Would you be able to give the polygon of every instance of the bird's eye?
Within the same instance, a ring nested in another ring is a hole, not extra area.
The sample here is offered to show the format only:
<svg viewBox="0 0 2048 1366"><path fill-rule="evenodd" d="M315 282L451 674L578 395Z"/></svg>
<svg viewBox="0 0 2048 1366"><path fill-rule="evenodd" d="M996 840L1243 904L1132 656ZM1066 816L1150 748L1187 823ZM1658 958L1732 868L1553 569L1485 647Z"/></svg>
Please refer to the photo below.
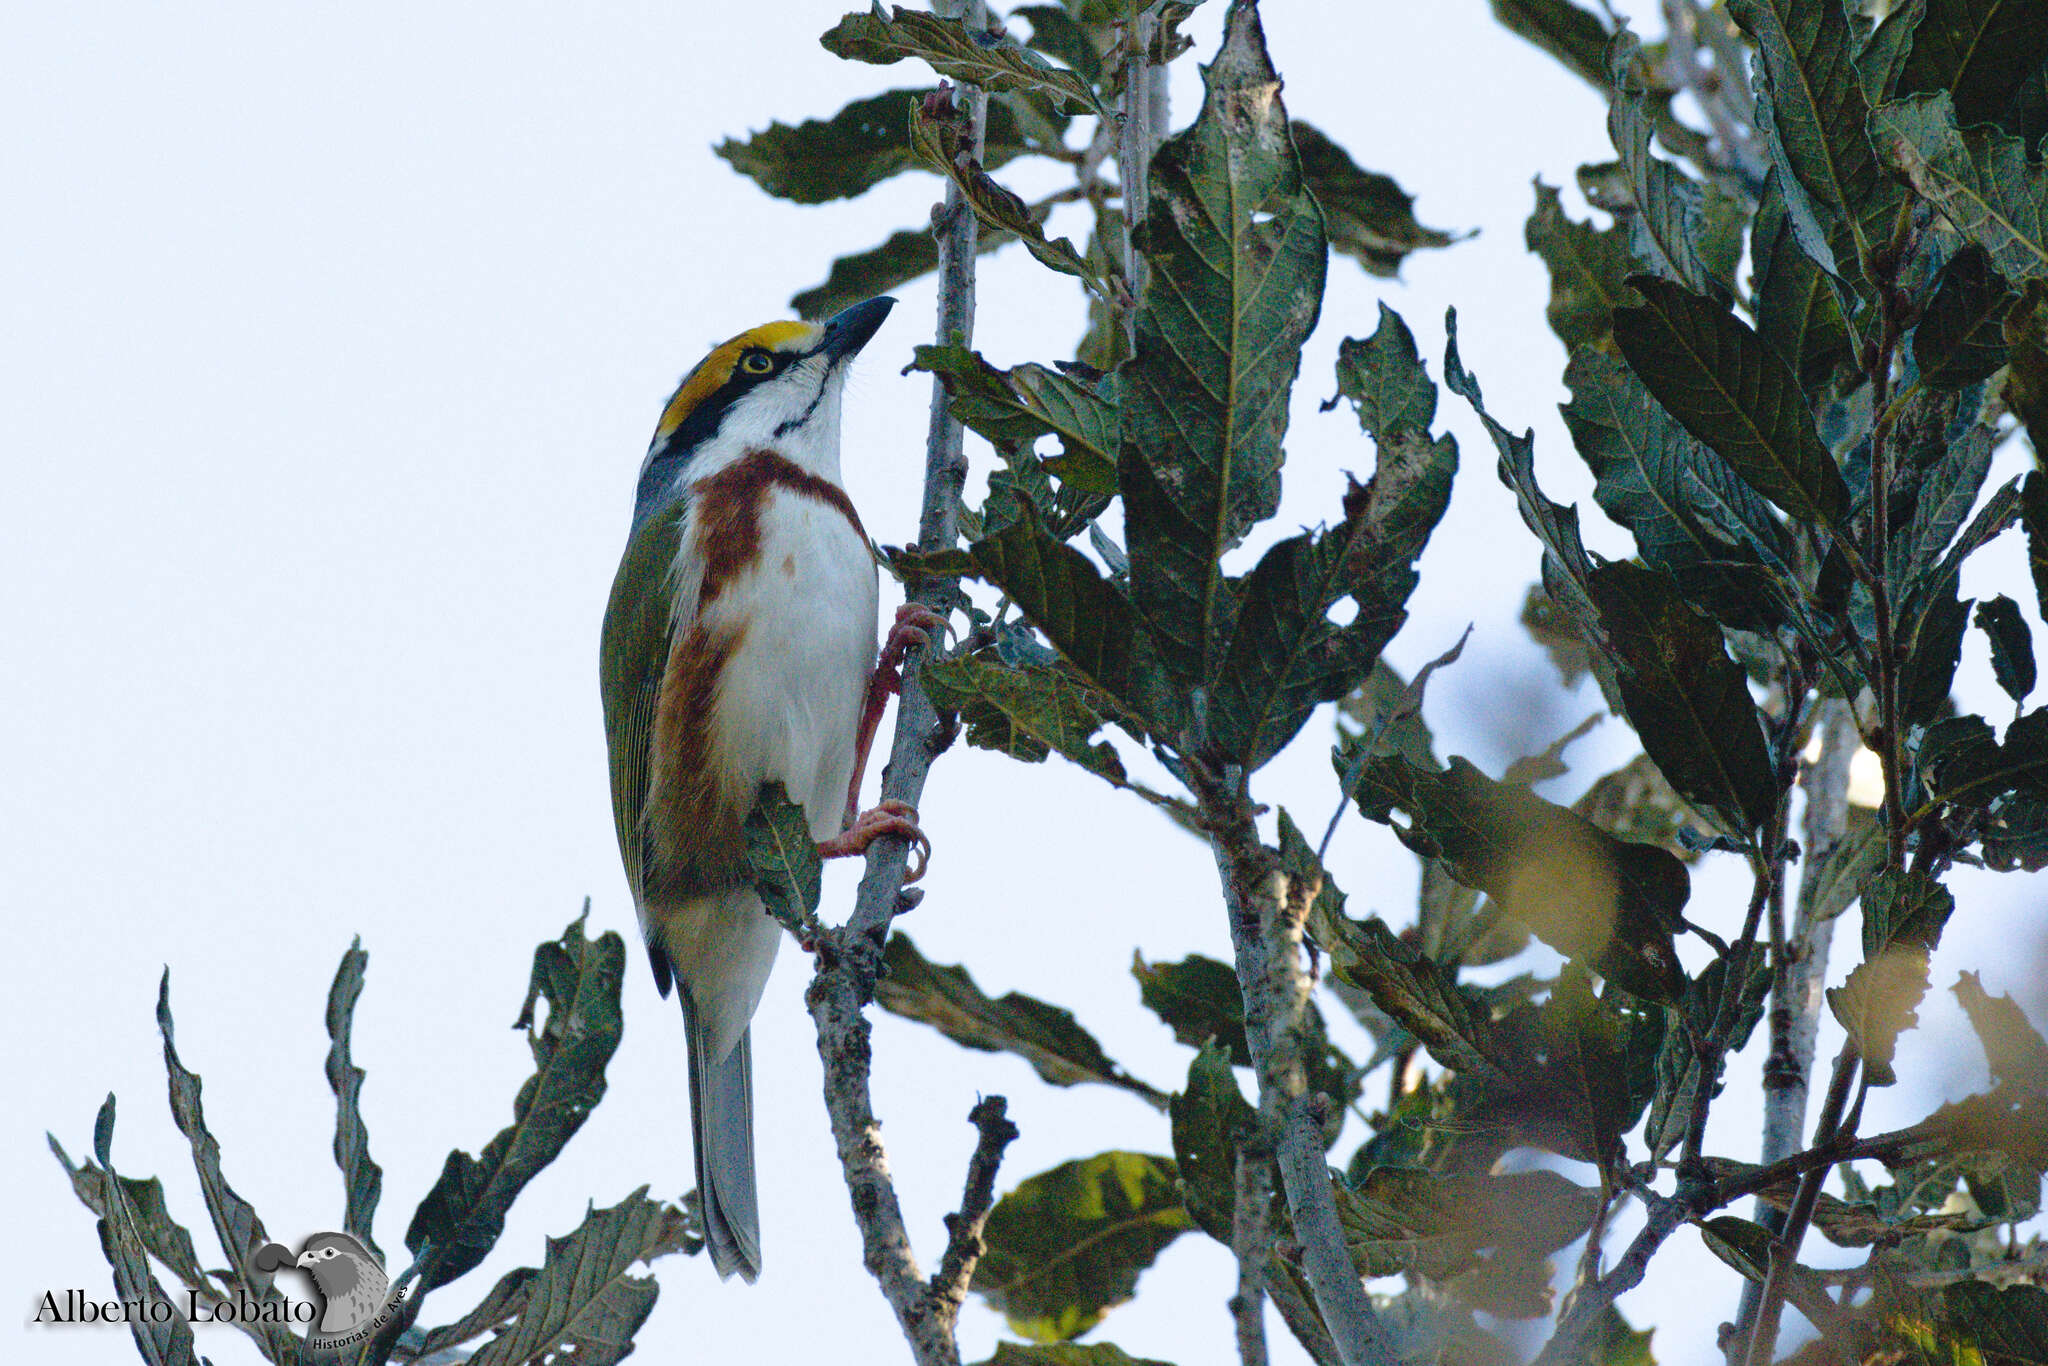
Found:
<svg viewBox="0 0 2048 1366"><path fill-rule="evenodd" d="M774 361L765 352L751 351L742 356L741 368L749 374L764 375L774 370Z"/></svg>

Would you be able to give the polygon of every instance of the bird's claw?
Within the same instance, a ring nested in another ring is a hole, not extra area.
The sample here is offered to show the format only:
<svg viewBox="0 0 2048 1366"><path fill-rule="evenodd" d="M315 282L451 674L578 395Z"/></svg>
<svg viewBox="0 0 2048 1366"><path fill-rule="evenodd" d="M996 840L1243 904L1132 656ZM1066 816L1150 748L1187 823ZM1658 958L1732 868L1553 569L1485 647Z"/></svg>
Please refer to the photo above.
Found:
<svg viewBox="0 0 2048 1366"><path fill-rule="evenodd" d="M925 873L931 854L931 842L918 826L916 810L907 803L891 799L854 817L840 835L818 843L820 858L848 857L863 854L876 839L891 836L901 838L910 843L913 859L904 877L905 885L918 881Z"/></svg>
<svg viewBox="0 0 2048 1366"><path fill-rule="evenodd" d="M900 692L902 663L910 647L930 650L934 637L951 632L946 616L918 602L907 602L898 607L890 630L881 650L876 669L876 680L887 693Z"/></svg>

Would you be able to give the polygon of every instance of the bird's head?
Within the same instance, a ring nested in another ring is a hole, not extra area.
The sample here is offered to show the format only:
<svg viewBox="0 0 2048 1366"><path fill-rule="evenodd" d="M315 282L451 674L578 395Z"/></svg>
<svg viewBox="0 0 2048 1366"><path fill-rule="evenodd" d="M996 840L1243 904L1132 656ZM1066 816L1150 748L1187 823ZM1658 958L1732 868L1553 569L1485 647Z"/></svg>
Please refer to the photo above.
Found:
<svg viewBox="0 0 2048 1366"><path fill-rule="evenodd" d="M636 522L670 501L683 487L751 450L772 449L820 477L839 483L839 435L841 396L849 362L873 336L896 301L886 295L854 305L822 323L775 321L744 332L717 346L684 377L663 411L641 471L636 501Z"/></svg>

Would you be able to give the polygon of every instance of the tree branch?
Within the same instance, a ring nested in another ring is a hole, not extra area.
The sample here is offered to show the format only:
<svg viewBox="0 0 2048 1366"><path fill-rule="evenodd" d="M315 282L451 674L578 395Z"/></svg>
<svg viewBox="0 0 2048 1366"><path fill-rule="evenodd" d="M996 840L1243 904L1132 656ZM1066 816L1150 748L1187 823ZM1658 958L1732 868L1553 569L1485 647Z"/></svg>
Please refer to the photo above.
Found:
<svg viewBox="0 0 2048 1366"><path fill-rule="evenodd" d="M1576 1366L1581 1360L1578 1350L1585 1335L1595 1326L1602 1312L1618 1298L1641 1282L1652 1257L1690 1212L1683 1199L1662 1197L1646 1190L1637 1191L1648 1207L1648 1221L1610 1272L1578 1291L1550 1340L1530 1366Z"/></svg>
<svg viewBox="0 0 2048 1366"><path fill-rule="evenodd" d="M949 1238L938 1273L933 1277L927 1293L935 1309L954 1320L965 1301L975 1266L986 1249L981 1236L994 1202L994 1184L1005 1148L1020 1135L1006 1113L1006 1098L991 1095L979 1101L967 1117L979 1130L978 1144L970 1160L960 1210L947 1218Z"/></svg>
<svg viewBox="0 0 2048 1366"><path fill-rule="evenodd" d="M902 900L909 844L887 836L871 844L853 910L845 925L823 932L817 946L817 970L806 997L824 1066L824 1097L854 1215L862 1236L864 1263L887 1299L919 1366L958 1366L953 1281L971 1275L973 1257L950 1246L937 1281L928 1286L917 1268L870 1101L871 1031L863 1010L872 1001L888 927ZM950 738L919 682L923 651L913 647L904 661L896 725L881 796L916 806L932 760ZM934 379L918 545L930 551L956 543L961 490L966 472L962 430L948 412L943 387ZM968 342L972 339L977 222L956 186L949 186L945 206L934 218L939 241L937 340ZM956 93L970 120L969 147L977 158L982 150L987 97L970 86ZM943 611L959 593L953 580L933 578L920 584L914 600ZM986 22L983 0L935 0L934 12L978 25ZM964 1208L960 1227L972 1223L971 1237L978 1248L980 1223ZM986 1126L976 1160L992 1139Z"/></svg>
<svg viewBox="0 0 2048 1366"><path fill-rule="evenodd" d="M1259 1085L1259 1123L1262 1136L1272 1142L1310 1287L1344 1366L1393 1366L1398 1359L1376 1316L1344 1239L1323 1146L1320 1110L1329 1102L1307 1090L1305 1020L1310 984L1302 963L1302 924L1316 887L1288 887L1275 854L1258 839L1243 773L1233 766L1225 776L1197 759L1187 764L1218 866L1234 947L1237 976L1243 996L1247 1039Z"/></svg>
<svg viewBox="0 0 2048 1366"><path fill-rule="evenodd" d="M1267 1215L1271 1194L1266 1155L1250 1144L1239 1148L1236 1161L1231 1245L1238 1264L1237 1290L1228 1304L1234 1321L1240 1366L1266 1366L1268 1358L1264 1327L1265 1284L1264 1267L1272 1245Z"/></svg>

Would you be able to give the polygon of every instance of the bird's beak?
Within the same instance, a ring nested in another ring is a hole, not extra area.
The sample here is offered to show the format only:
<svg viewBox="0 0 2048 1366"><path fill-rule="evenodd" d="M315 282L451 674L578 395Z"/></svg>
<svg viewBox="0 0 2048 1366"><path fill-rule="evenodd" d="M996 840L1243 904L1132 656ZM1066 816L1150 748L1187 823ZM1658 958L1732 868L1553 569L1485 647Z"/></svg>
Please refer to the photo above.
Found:
<svg viewBox="0 0 2048 1366"><path fill-rule="evenodd" d="M296 1260L294 1265L301 1267L310 1267L314 1265L313 1254L309 1252L301 1254Z"/></svg>
<svg viewBox="0 0 2048 1366"><path fill-rule="evenodd" d="M896 302L891 296L880 296L849 307L824 323L823 336L817 349L835 365L851 358L872 338Z"/></svg>

